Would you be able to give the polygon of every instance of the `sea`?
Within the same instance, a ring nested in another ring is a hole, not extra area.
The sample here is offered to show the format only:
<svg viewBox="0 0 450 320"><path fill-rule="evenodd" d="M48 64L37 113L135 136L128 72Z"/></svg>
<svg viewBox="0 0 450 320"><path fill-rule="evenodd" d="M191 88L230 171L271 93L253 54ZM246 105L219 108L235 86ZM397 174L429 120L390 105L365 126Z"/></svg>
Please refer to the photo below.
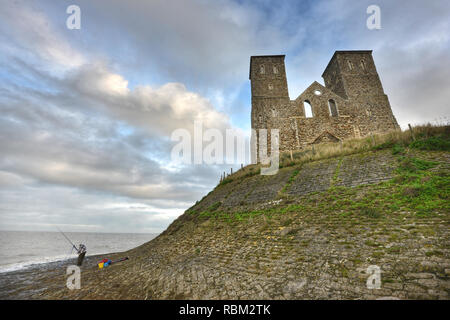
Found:
<svg viewBox="0 0 450 320"><path fill-rule="evenodd" d="M65 260L73 258L77 256L68 240L59 232L8 231L0 231L0 273L14 271L29 268L40 264ZM155 238L158 234L128 233L93 233L71 232L63 232L76 246L82 243L87 247L87 256L126 251L145 243Z"/></svg>

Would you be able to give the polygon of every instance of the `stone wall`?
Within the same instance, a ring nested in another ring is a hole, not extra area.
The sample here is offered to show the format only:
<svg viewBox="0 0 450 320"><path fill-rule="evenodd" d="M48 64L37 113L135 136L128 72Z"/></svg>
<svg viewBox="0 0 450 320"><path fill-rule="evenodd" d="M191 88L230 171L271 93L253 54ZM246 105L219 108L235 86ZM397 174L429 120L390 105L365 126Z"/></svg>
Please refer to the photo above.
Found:
<svg viewBox="0 0 450 320"><path fill-rule="evenodd" d="M388 98L384 91L370 51L336 51L327 67L322 75L325 81L325 87L316 81L294 100L290 101L284 63L284 56L257 56L251 58L250 74L252 95L252 111L251 120L253 129L280 129L280 151L301 150L309 145L324 142L336 141L366 136L372 133L376 133L399 129L397 122L392 112ZM313 117L306 117L304 106L305 101L311 104ZM336 114L331 113L330 103L336 105ZM270 148L271 143L269 135L267 146Z"/></svg>

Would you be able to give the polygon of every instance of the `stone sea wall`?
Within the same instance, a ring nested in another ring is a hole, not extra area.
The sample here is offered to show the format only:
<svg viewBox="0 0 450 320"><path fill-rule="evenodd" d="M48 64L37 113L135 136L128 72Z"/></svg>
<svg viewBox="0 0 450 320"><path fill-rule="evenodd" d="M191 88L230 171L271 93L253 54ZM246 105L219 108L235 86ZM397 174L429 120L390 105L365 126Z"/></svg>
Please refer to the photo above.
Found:
<svg viewBox="0 0 450 320"><path fill-rule="evenodd" d="M216 210L220 209L236 211L247 210L258 204L271 202L279 199L281 190L288 196L294 197L303 196L315 192L327 191L332 185L349 187L354 186L377 183L391 179L394 173L395 157L389 152L370 152L363 154L357 154L344 157L312 162L297 166L282 168L276 175L270 176L255 175L247 179L234 181L228 184L219 186L191 209L195 211L206 211L211 205L216 205ZM294 172L295 176L288 188L282 190Z"/></svg>
<svg viewBox="0 0 450 320"><path fill-rule="evenodd" d="M396 187L395 181L398 158L389 151L379 151L323 160L281 169L277 175L271 176L254 175L220 185L203 199L171 224L168 229L155 239L139 247L124 253L112 255L111 259L128 256L129 260L99 271L93 263L82 267L82 289L70 291L65 286L65 269L46 274L40 274L38 282L32 285L28 281L25 286L34 293L28 298L61 299L448 299L450 287L449 228L449 213L437 208L432 214L421 216L409 210L387 206L382 199L389 199ZM415 156L434 161L437 165L430 172L449 176L450 158L447 153L427 152ZM376 265L380 270L381 280L379 289L367 288L368 267Z"/></svg>

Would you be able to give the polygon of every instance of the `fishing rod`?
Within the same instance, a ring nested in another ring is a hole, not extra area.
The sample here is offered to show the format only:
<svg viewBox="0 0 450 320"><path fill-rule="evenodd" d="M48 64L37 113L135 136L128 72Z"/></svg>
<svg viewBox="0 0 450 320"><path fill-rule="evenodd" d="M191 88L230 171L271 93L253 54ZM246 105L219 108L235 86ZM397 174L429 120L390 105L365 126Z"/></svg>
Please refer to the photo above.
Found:
<svg viewBox="0 0 450 320"><path fill-rule="evenodd" d="M74 248L78 255L77 266L81 266L87 251L86 250L86 246L82 244L81 243L78 249L67 236L58 228L57 228L59 231L66 239L72 246L72 251Z"/></svg>
<svg viewBox="0 0 450 320"><path fill-rule="evenodd" d="M66 239L72 246L76 251L78 251L77 247L73 244L69 238L58 228L57 228L58 230Z"/></svg>

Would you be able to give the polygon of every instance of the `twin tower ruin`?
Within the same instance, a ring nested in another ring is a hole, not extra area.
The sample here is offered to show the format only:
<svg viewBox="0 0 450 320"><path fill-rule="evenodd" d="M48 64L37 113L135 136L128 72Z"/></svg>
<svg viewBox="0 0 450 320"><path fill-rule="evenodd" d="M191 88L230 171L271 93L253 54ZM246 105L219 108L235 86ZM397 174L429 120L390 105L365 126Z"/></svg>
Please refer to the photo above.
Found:
<svg viewBox="0 0 450 320"><path fill-rule="evenodd" d="M383 132L399 129L398 124L392 112L388 98L383 89L372 55L372 51L336 51L322 74L325 86L315 81L302 93L294 100L290 100L288 90L284 59L286 55L252 56L250 60L250 73L252 101L251 124L258 134L259 129L279 129L279 148L281 152L293 150L301 150L311 145L326 142L337 142L344 139L363 137L372 133ZM259 153L259 142L256 149Z"/></svg>

